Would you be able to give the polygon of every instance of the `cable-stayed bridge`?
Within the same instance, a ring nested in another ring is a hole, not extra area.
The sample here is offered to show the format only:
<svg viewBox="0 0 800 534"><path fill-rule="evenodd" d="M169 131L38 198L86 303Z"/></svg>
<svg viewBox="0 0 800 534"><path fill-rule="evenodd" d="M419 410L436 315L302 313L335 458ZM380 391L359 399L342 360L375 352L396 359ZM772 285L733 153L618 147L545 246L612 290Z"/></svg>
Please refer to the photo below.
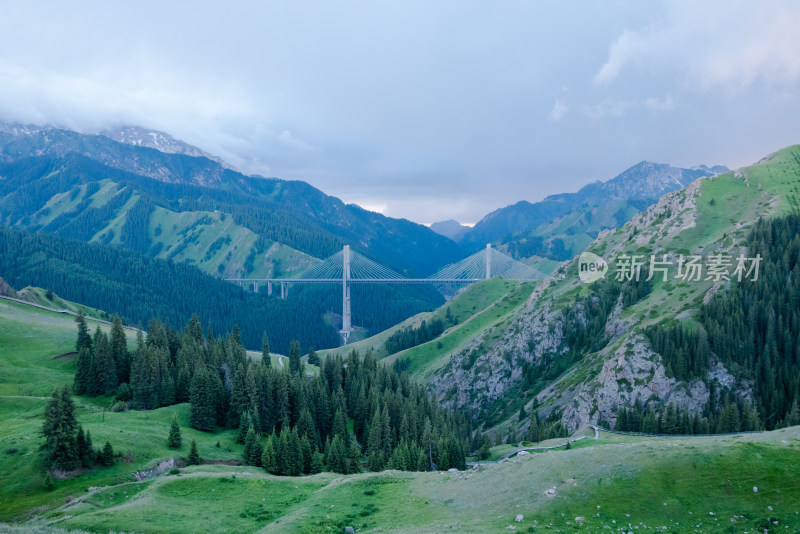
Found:
<svg viewBox="0 0 800 534"><path fill-rule="evenodd" d="M346 344L348 336L352 332L350 298L350 286L354 284L432 284L437 285L460 284L469 284L489 279L495 276L514 281L532 281L544 277L539 271L493 248L488 243L486 248L456 263L448 265L426 278L408 278L350 249L350 245L345 245L342 250L315 264L305 271L293 278L227 278L228 281L245 284L253 283L254 291L258 293L259 283L266 283L268 294L272 294L272 283L280 283L281 298L287 298L289 284L341 284L343 293L342 327L340 331Z"/></svg>

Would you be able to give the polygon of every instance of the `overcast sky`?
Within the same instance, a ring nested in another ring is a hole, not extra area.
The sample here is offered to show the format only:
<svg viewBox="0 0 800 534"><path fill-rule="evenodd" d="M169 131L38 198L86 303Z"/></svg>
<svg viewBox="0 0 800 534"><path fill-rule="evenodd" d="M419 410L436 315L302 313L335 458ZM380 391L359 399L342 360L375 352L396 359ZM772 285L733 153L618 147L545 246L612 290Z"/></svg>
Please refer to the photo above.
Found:
<svg viewBox="0 0 800 534"><path fill-rule="evenodd" d="M523 199L533 202L553 193L572 191L596 179L607 180L643 159L683 166L723 164L733 167L749 164L780 147L800 142L800 3L793 1L621 1L519 2L423 1L305 2L159 2L0 2L0 119L62 125L85 131L123 122L159 129L220 156L246 172L306 181L328 193L391 216L427 223L449 218L473 223L492 210Z"/></svg>

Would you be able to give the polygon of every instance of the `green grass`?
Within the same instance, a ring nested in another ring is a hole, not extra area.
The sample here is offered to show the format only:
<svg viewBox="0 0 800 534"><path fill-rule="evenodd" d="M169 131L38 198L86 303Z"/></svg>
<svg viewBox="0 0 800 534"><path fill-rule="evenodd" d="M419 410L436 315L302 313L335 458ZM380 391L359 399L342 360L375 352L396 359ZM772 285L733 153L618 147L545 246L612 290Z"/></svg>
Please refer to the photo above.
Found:
<svg viewBox="0 0 800 534"><path fill-rule="evenodd" d="M50 508L61 504L67 496L84 495L88 487L114 485L132 481L134 471L150 467L170 457L187 456L191 439L196 439L201 457L211 460L241 459L242 446L235 443L236 431L231 430L214 433L204 433L189 428L189 404L172 406L152 411L109 412L87 399L76 398L76 411L79 422L91 433L95 447L101 447L107 439L122 456L113 467L94 469L75 478L57 481L56 489L51 492L42 491L43 471L38 451L43 412L47 402L47 397L0 397L0 418L3 422L4 432L0 440L0 520L17 520L29 510L43 506ZM178 414L184 442L180 450L168 449L166 439L173 414ZM221 447L215 447L218 440Z"/></svg>
<svg viewBox="0 0 800 534"><path fill-rule="evenodd" d="M52 299L48 298L46 289L29 286L17 292L19 299L43 306L61 310L67 310L76 313L81 309L87 316L109 321L113 318L111 315L104 311L100 310L62 299L58 295L52 294Z"/></svg>
<svg viewBox="0 0 800 534"><path fill-rule="evenodd" d="M449 355L462 347L472 339L486 332L489 328L503 324L524 305L536 284L505 281L500 279L494 279L468 288L463 296L455 299L438 310L436 314L444 315L448 306L455 317L467 316L467 320L459 320L458 324L446 330L440 337L421 345L400 352L388 357L385 362L391 363L400 358L407 358L409 362L408 371L423 381L439 367L449 361ZM504 328L497 328L498 332L502 332ZM479 287L485 283L487 287ZM474 289L474 293L468 293Z"/></svg>
<svg viewBox="0 0 800 534"><path fill-rule="evenodd" d="M423 320L429 321L437 318L445 321L448 308L453 319L457 323L454 329L475 315L483 311L520 284L516 282L510 282L497 278L469 285L449 301L436 310L415 315L392 327L380 333L365 339L348 344L344 349L331 349L320 352L321 356L338 353L343 354L355 349L361 354L371 349L375 358L380 359L389 356L385 344L386 340L397 331L409 327L418 327ZM450 334L446 331L444 337ZM446 323L445 328L451 325Z"/></svg>
<svg viewBox="0 0 800 534"><path fill-rule="evenodd" d="M58 357L74 351L77 329L72 316L47 311L23 304L0 299L0 395L24 395L45 396L50 394L53 387L72 382L75 364L73 357ZM131 349L136 334L126 329ZM97 323L89 319L88 324L93 333ZM103 331L108 332L110 328L108 325L100 325Z"/></svg>
<svg viewBox="0 0 800 534"><path fill-rule="evenodd" d="M765 434L733 437L651 438L601 434L601 439L577 442L570 451L562 449L533 454L459 473L408 473L390 472L344 476L327 474L296 478L270 476L253 467L197 466L144 483L126 483L94 492L77 505L49 509L27 526L45 525L96 532L119 531L178 532L340 532L348 525L366 532L503 532L510 523L522 532L599 532L607 530L644 531L656 528L668 532L759 532L779 521L779 531L795 532L800 526L800 480L794 475L800 467L800 426ZM524 516L520 523L513 520L518 513ZM554 488L554 497L545 493Z"/></svg>
<svg viewBox="0 0 800 534"><path fill-rule="evenodd" d="M256 259L251 270L245 272L244 268L247 258L256 246L259 239L257 234L236 224L231 216L218 212L185 212L177 213L157 206L150 217L149 236L154 245L162 247L156 257L194 264L202 270L215 276L228 276L265 278L290 276L304 270L317 261L313 257L279 243L267 241L263 247L256 249Z"/></svg>
<svg viewBox="0 0 800 534"><path fill-rule="evenodd" d="M158 257L195 264L201 269L215 276L222 274L239 277L268 277L287 276L298 273L318 260L283 244L268 241L256 250L257 256L252 268L244 273L246 260L260 239L255 233L234 223L233 218L219 212L185 212L177 213L157 206L150 217L149 236L154 246L159 247ZM84 200L89 200L89 208L101 208L122 189L120 185L108 179L99 180L100 188L91 195L87 197L87 185L78 186L78 192L73 199L70 192L58 193L49 200L43 209L32 215L31 224L45 226L61 215L74 211ZM110 234L109 244L121 245L121 231L127 219L127 215L139 199L139 195L133 194L124 205L119 208L106 226L95 233L91 241L105 240ZM209 253L209 247L219 239L220 247Z"/></svg>

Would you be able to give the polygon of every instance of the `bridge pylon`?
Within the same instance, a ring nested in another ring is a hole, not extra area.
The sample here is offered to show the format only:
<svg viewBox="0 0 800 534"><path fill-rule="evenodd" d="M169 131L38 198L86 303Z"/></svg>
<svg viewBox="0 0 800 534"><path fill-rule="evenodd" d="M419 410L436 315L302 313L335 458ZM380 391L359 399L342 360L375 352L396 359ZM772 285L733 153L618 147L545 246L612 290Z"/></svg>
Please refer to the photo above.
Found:
<svg viewBox="0 0 800 534"><path fill-rule="evenodd" d="M344 245L342 259L343 263L342 278L343 301L342 326L340 333L343 337L345 346L349 336L352 331L351 316L350 283L350 275L351 253L349 245Z"/></svg>

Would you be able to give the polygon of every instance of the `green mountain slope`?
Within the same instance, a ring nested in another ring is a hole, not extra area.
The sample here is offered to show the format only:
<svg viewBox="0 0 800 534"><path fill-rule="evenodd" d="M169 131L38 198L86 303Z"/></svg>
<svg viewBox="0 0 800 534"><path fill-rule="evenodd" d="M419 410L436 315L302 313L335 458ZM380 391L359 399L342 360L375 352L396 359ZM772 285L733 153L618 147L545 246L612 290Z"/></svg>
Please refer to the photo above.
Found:
<svg viewBox="0 0 800 534"><path fill-rule="evenodd" d="M304 182L246 176L209 159L118 142L101 135L88 135L66 130L0 124L0 207L0 222L85 240L102 233L109 242L120 243L147 254L159 241L144 233L155 206L176 212L221 212L231 216L237 225L246 228L267 241L249 249L245 254L262 255L276 241L318 259L339 251L344 243L397 271L417 275L427 275L444 265L460 259L463 253L453 242L421 225L405 220L388 218L328 196ZM233 250L233 246L221 245L224 254ZM123 232L127 223L131 232ZM117 224L106 228L113 219Z"/></svg>
<svg viewBox="0 0 800 534"><path fill-rule="evenodd" d="M49 387L71 381L75 367L74 359L56 357L74 348L75 326L72 318L0 299L0 416L5 430L0 436L0 520L18 524L0 526L0 530L12 532L56 532L61 529L95 532L120 531L189 532L209 530L234 530L238 532L332 532L351 526L365 532L494 532L513 526L518 530L606 531L637 524L678 532L702 523L709 531L771 529L777 524L790 532L799 528L800 489L793 474L800 468L800 426L745 436L657 438L600 433L598 438L575 442L569 450L540 451L463 472L412 473L393 471L347 475L323 474L301 477L274 477L253 466L207 465L188 467L138 483L132 473L187 454L187 445L177 451L168 448L166 437L173 414L177 415L185 442L196 440L202 458L223 463L242 456L243 446L236 443L236 431L201 432L191 429L188 404L148 411L107 412L107 398L77 399L77 419L98 444L109 439L124 456L112 468L95 469L74 478L56 481L55 490L44 491L39 452L41 422ZM497 279L473 286L451 302L450 315L464 325L480 317L483 305L521 292Z"/></svg>
<svg viewBox="0 0 800 534"><path fill-rule="evenodd" d="M631 282L613 281L617 262L623 255L665 255L675 263L681 254L707 256L722 253L735 257L745 251L752 227L762 217L777 217L797 211L800 185L800 147L789 147L748 168L694 181L689 187L667 195L619 229L602 232L588 249L610 262L608 280L585 285L579 280L577 259L563 265L535 288L526 306L508 322L502 332L481 332L465 347L442 356L450 360L428 380L443 402L467 407L501 435L526 432L529 419L516 417L522 406L529 414L536 405L541 418L555 412L562 414L564 422L572 429L588 422L615 425L620 406L634 407L637 401L654 415L669 404L714 423L724 405L735 403L740 411L752 408L753 383L748 370L720 360L711 349L710 364L698 375L680 375L665 354L655 353L644 329L657 323L668 329L676 317L685 328L697 330L702 309L716 291L724 296L727 286L704 278L698 281L662 280L659 274L645 290ZM762 424L776 425L786 412L758 414ZM788 390L780 410L789 410L797 392ZM786 360L787 369L794 373L793 360Z"/></svg>
<svg viewBox="0 0 800 534"><path fill-rule="evenodd" d="M570 259L586 248L601 231L619 227L634 215L653 203L665 193L687 187L693 180L729 170L722 166L685 169L643 161L606 182L595 182L584 187L577 192L552 195L534 204L524 201L497 210L488 215L457 240L466 248L476 248L487 242L493 242L517 258L539 256L561 261Z"/></svg>
<svg viewBox="0 0 800 534"><path fill-rule="evenodd" d="M215 329L224 330L239 326L246 347L259 348L263 331L268 332L272 343L278 352L287 353L291 339L302 340L303 344L321 347L339 345L338 336L333 329L325 325L321 319L326 310L313 290L303 297L303 289L297 289L292 299L285 300L270 298L244 291L240 287L203 273L192 266L148 258L119 248L63 240L52 236L25 233L0 226L0 271L11 287L39 286L48 288L67 299L81 302L93 307L117 312L132 324L144 324L155 316L174 324L184 324L196 309L204 325L211 323Z"/></svg>

